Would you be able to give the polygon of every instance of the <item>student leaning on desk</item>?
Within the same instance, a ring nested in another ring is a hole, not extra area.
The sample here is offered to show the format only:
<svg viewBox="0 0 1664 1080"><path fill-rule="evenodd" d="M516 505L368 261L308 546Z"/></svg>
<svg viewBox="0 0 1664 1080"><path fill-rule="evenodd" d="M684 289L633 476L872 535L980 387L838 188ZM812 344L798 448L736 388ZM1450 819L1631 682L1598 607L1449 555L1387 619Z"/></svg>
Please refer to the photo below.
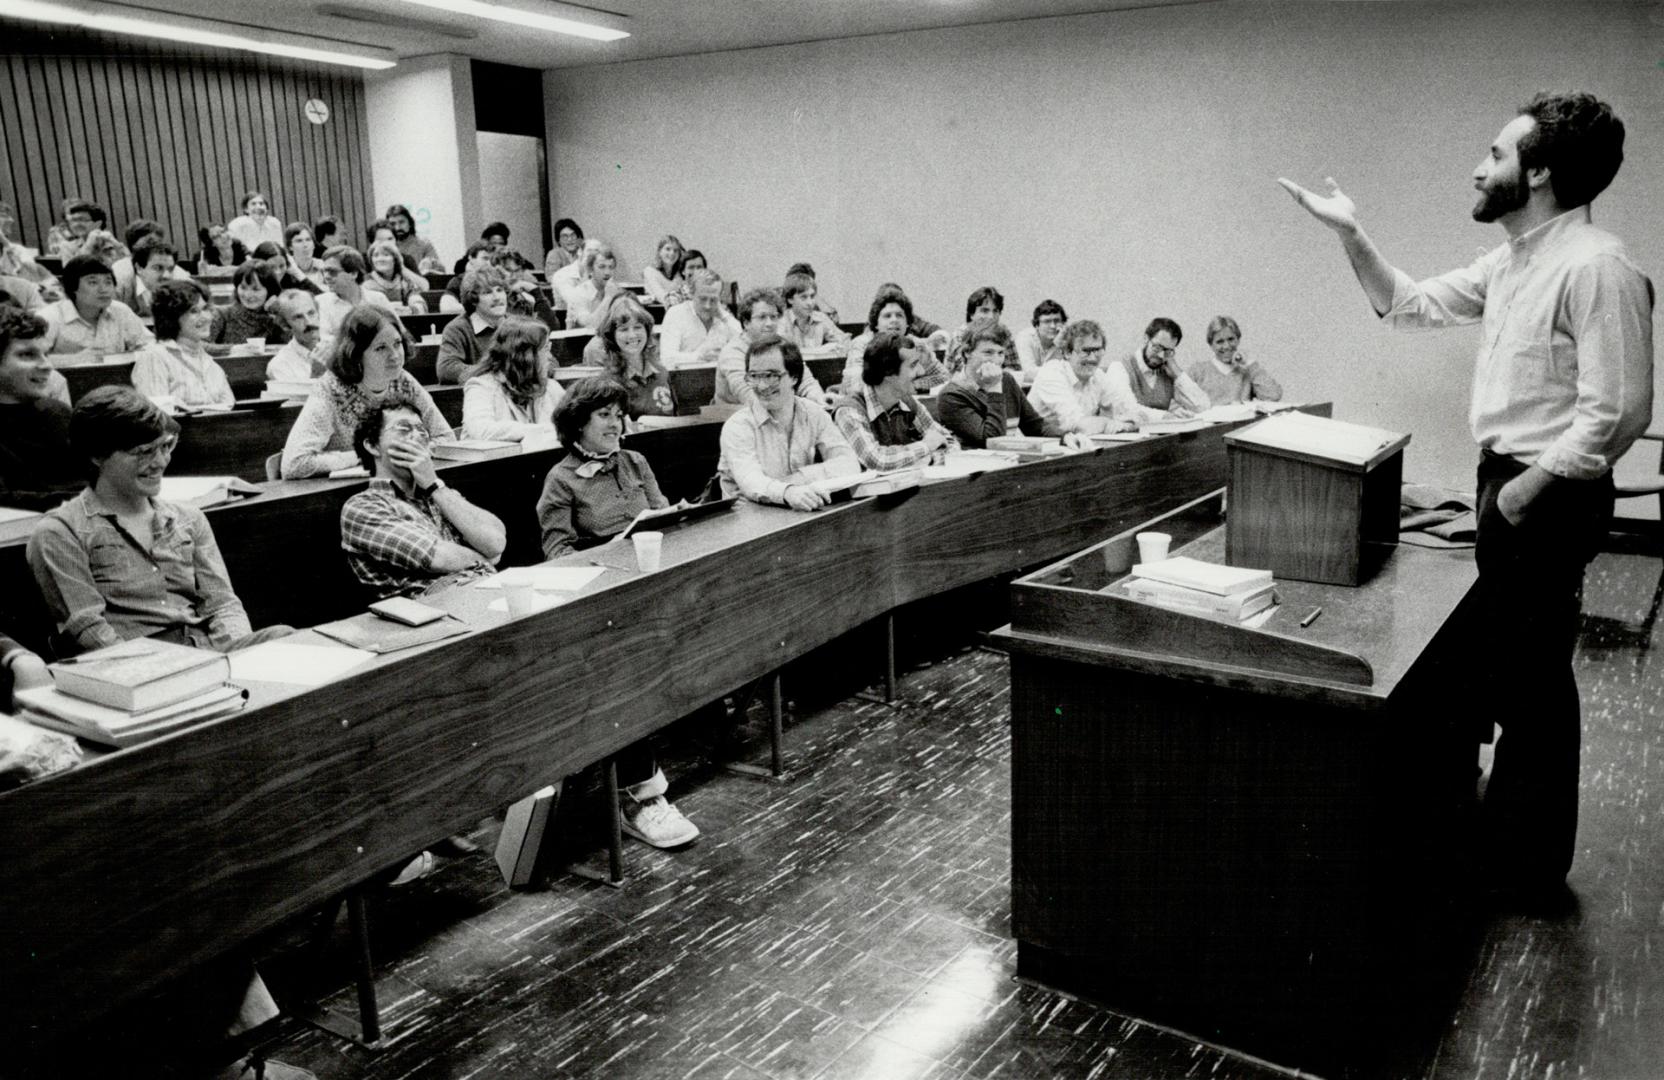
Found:
<svg viewBox="0 0 1664 1080"><path fill-rule="evenodd" d="M939 420L966 449L983 449L988 439L1008 434L1008 421L1015 420L1022 435L1062 437L1065 444L1081 449L1086 443L1079 433L1065 431L1055 418L1042 417L1023 394L1013 371L1005 365L1012 348L1012 336L1002 324L988 319L977 319L959 333L946 361L953 376L939 394ZM999 394L998 405L992 395Z"/></svg>
<svg viewBox="0 0 1664 1080"><path fill-rule="evenodd" d="M810 485L817 479L857 474L862 467L848 441L822 406L797 391L807 369L796 345L768 333L750 344L744 360L750 400L723 423L719 475L724 497L742 496L752 501L782 505L806 511L825 505L826 498Z"/></svg>
<svg viewBox="0 0 1664 1080"><path fill-rule="evenodd" d="M743 404L751 399L751 388L747 378L747 355L752 344L766 336L780 336L778 327L784 304L779 292L771 288L756 288L747 292L740 302L739 310L742 332L723 346L717 361L715 402L722 404ZM831 399L810 371L805 368L796 381L795 393L818 403L829 404Z"/></svg>
<svg viewBox="0 0 1664 1080"><path fill-rule="evenodd" d="M573 384L555 411L554 423L568 452L549 472L537 508L545 556L552 558L595 544L622 531L642 511L668 505L644 456L621 447L626 393L617 383L605 378L585 378ZM623 831L657 848L684 846L698 837L700 830L666 799L667 779L656 763L650 741L643 739L617 756Z"/></svg>

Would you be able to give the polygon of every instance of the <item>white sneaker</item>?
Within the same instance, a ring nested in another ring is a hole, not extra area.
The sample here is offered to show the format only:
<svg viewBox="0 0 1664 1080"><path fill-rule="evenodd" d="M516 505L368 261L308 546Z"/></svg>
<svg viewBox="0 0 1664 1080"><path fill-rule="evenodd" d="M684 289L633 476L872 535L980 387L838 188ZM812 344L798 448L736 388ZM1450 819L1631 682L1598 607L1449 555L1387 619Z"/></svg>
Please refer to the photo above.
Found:
<svg viewBox="0 0 1664 1080"><path fill-rule="evenodd" d="M679 847L692 842L700 835L700 830L662 795L624 807L622 829L625 833L652 846L664 849Z"/></svg>

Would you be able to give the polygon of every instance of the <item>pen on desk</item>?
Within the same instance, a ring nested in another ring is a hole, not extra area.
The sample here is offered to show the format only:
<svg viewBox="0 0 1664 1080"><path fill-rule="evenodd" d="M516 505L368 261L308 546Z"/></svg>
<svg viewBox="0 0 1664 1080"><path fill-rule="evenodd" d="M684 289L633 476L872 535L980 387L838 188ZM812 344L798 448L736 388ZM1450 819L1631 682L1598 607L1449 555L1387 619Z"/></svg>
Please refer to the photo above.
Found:
<svg viewBox="0 0 1664 1080"><path fill-rule="evenodd" d="M1316 621L1323 612L1323 608L1320 606L1315 608L1300 621L1299 625L1302 629L1308 627Z"/></svg>

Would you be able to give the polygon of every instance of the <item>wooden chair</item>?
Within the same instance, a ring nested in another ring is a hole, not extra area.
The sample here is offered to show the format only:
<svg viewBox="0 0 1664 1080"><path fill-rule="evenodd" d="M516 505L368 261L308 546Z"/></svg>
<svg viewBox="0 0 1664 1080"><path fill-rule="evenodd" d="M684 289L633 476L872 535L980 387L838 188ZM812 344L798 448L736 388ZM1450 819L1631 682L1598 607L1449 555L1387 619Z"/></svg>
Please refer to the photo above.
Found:
<svg viewBox="0 0 1664 1080"><path fill-rule="evenodd" d="M1641 440L1659 446L1659 473L1657 477L1631 482L1616 483L1616 497L1620 500L1652 498L1657 500L1658 518L1650 519L1618 515L1613 518L1611 531L1632 536L1640 542L1635 549L1658 557L1661 562L1659 577L1648 612L1635 630L1642 639L1643 647L1650 642L1653 626L1664 603L1664 429L1643 433Z"/></svg>

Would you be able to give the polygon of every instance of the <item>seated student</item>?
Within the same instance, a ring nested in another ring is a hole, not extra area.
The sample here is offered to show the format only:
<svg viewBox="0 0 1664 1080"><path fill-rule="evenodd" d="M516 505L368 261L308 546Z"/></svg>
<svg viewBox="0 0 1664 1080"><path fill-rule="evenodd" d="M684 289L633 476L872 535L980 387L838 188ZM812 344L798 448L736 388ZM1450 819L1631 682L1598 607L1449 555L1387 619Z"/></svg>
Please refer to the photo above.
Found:
<svg viewBox="0 0 1664 1080"><path fill-rule="evenodd" d="M341 511L342 548L357 579L381 598L398 595L420 595L491 573L506 546L506 531L498 517L476 506L437 476L430 451L428 431L416 409L404 402L383 401L369 408L356 427L353 438L357 458L372 477L367 488L348 499Z"/></svg>
<svg viewBox="0 0 1664 1080"><path fill-rule="evenodd" d="M15 211L10 203L0 201L0 277L22 280L39 290L42 302L50 303L63 298L62 288L56 277L36 262L37 254L34 250L12 240L16 222Z"/></svg>
<svg viewBox="0 0 1664 1080"><path fill-rule="evenodd" d="M434 271L442 270L444 264L433 244L427 239L417 235L413 216L406 206L395 204L387 209L383 216L391 226L394 238L408 267L419 274L430 273L429 266Z"/></svg>
<svg viewBox="0 0 1664 1080"><path fill-rule="evenodd" d="M396 308L402 306L414 313L424 313L428 310L424 294L427 287L426 279L405 267L397 245L388 239L370 245L368 252L369 273L363 284L365 290L382 294Z"/></svg>
<svg viewBox="0 0 1664 1080"><path fill-rule="evenodd" d="M69 449L69 391L64 377L52 368L43 345L47 327L40 317L8 304L0 304L0 506L34 510L48 510L78 493L84 485L84 469Z"/></svg>
<svg viewBox="0 0 1664 1080"><path fill-rule="evenodd" d="M627 391L626 414L633 420L645 415L675 415L677 402L668 372L660 360L659 341L652 332L654 323L650 314L632 295L624 294L614 299L595 337L584 346L583 364L601 367L604 376L621 385Z"/></svg>
<svg viewBox="0 0 1664 1080"><path fill-rule="evenodd" d="M251 251L261 243L268 242L281 247L283 243L283 225L280 219L270 213L269 201L264 193L248 190L239 201L240 215L227 223L226 228L229 234L243 245L245 249Z"/></svg>
<svg viewBox="0 0 1664 1080"><path fill-rule="evenodd" d="M54 621L55 647L65 656L143 636L227 652L293 632L283 625L256 632L232 588L206 515L195 507L156 498L180 428L175 421L132 387L106 386L92 389L77 402L70 418L69 440L78 462L91 465L92 482L82 493L46 515L28 540L27 559Z"/></svg>
<svg viewBox="0 0 1664 1080"><path fill-rule="evenodd" d="M814 510L825 504L826 498L809 485L816 479L857 474L862 468L843 433L816 401L801 394L797 388L807 371L797 346L772 334L761 334L747 346L744 375L751 388L747 404L723 422L719 475L724 497L742 496L752 501L788 506L800 510Z"/></svg>
<svg viewBox="0 0 1664 1080"><path fill-rule="evenodd" d="M199 247L197 258L197 277L227 277L247 259L247 248L228 231L224 225L210 222L198 229Z"/></svg>
<svg viewBox="0 0 1664 1080"><path fill-rule="evenodd" d="M547 280L557 309L564 312L566 308L565 291L578 283L586 273L587 261L592 253L602 246L601 241L590 239L583 242L575 259L564 265L548 276Z"/></svg>
<svg viewBox="0 0 1664 1080"><path fill-rule="evenodd" d="M926 464L953 439L914 398L918 364L926 350L913 339L897 331L880 331L871 338L863 353L861 383L856 393L841 400L833 416L864 468L886 471Z"/></svg>
<svg viewBox="0 0 1664 1080"><path fill-rule="evenodd" d="M320 250L313 229L303 222L292 222L285 228L283 246L288 258L291 272L290 279L298 278L306 282L295 286L317 295L324 291L321 259L316 256Z"/></svg>
<svg viewBox="0 0 1664 1080"><path fill-rule="evenodd" d="M470 243L461 261L461 268L446 284L444 292L461 302L461 292L467 273L491 266L493 252L488 242L481 240Z"/></svg>
<svg viewBox="0 0 1664 1080"><path fill-rule="evenodd" d="M909 337L921 357L914 365L916 374L913 391L923 392L947 382L949 373L936 357L930 340L931 334L917 335L910 329L915 323L912 301L898 286L888 285L880 287L869 309L866 331L852 341L844 369L841 387L845 395L854 396L860 392L864 351L877 333L885 332Z"/></svg>
<svg viewBox="0 0 1664 1080"><path fill-rule="evenodd" d="M1283 395L1282 387L1258 361L1247 358L1240 349L1241 331L1235 320L1229 316L1219 315L1208 324L1206 340L1214 356L1189 367L1188 374L1214 406L1253 400L1280 401Z"/></svg>
<svg viewBox="0 0 1664 1080"><path fill-rule="evenodd" d="M393 314L391 303L383 295L365 290L362 284L367 273L367 265L362 255L351 247L337 246L326 251L321 272L328 290L317 298L321 335L326 347L338 337L344 319L357 305L368 304Z"/></svg>
<svg viewBox="0 0 1664 1080"><path fill-rule="evenodd" d="M1030 326L1024 328L1016 335L1015 346L1019 366L1024 382L1030 382L1041 366L1050 361L1061 357L1062 353L1057 344L1058 335L1068 319L1063 307L1054 300L1044 299L1033 310Z"/></svg>
<svg viewBox="0 0 1664 1080"><path fill-rule="evenodd" d="M568 452L549 472L537 505L544 553L549 559L594 545L622 531L643 510L668 505L644 456L619 446L624 427L624 389L606 378L586 378L574 383L556 411L554 423ZM700 830L666 799L667 779L655 761L651 740L643 739L616 757L623 831L651 846L668 849L682 846L698 838Z"/></svg>
<svg viewBox="0 0 1664 1080"><path fill-rule="evenodd" d="M565 325L572 330L582 327L593 329L605 318L607 306L616 295L623 291L615 280L617 261L613 249L604 242L586 246L576 281L562 277L556 289L566 310Z"/></svg>
<svg viewBox="0 0 1664 1080"><path fill-rule="evenodd" d="M491 222L483 228L478 241L484 244L488 252L495 254L508 249L509 226L502 222ZM460 275L466 271L469 257L473 250L473 245L470 245L469 253L458 259L453 268L453 274Z"/></svg>
<svg viewBox="0 0 1664 1080"><path fill-rule="evenodd" d="M818 287L814 278L805 274L796 273L787 275L781 294L786 309L776 328L777 333L803 351L813 350L829 344L847 346L850 338L825 313L818 309Z"/></svg>
<svg viewBox="0 0 1664 1080"><path fill-rule="evenodd" d="M498 326L478 372L464 384L463 438L517 441L553 439L552 414L565 392L551 374L554 366L548 327L538 320L510 315Z"/></svg>
<svg viewBox="0 0 1664 1080"><path fill-rule="evenodd" d="M234 297L229 305L211 308L213 326L208 340L218 345L231 346L241 345L251 337L264 339L277 345L287 339L287 329L268 310L268 303L279 294L281 288L264 263L255 259L251 259L234 272Z"/></svg>
<svg viewBox="0 0 1664 1080"><path fill-rule="evenodd" d="M1192 416L1210 407L1208 396L1189 376L1178 369L1174 363L1176 347L1182 338L1182 329L1171 319L1157 317L1146 328L1141 348L1125 355L1119 364L1110 366L1105 375L1114 394L1130 394L1137 404L1130 414L1141 424L1166 418Z"/></svg>
<svg viewBox="0 0 1664 1080"><path fill-rule="evenodd" d="M660 302L667 310L677 305L692 299L692 289L691 280L695 272L708 269L708 261L704 253L696 249L689 249L682 258L680 266L680 283L666 294Z"/></svg>
<svg viewBox="0 0 1664 1080"><path fill-rule="evenodd" d="M536 318L552 330L563 326L563 318L548 301L528 260L513 250L501 249L491 255L491 265L504 275L507 285L508 300L507 313L516 315ZM457 310L461 310L461 305L457 302ZM447 294L446 301L451 299Z"/></svg>
<svg viewBox="0 0 1664 1080"><path fill-rule="evenodd" d="M572 219L563 217L554 223L555 246L548 251L544 267L546 279L552 281L558 271L578 260L584 241L584 234L580 226Z"/></svg>
<svg viewBox="0 0 1664 1080"><path fill-rule="evenodd" d="M742 333L725 344L718 356L715 401L719 403L738 404L747 402L752 395L752 388L746 377L746 357L751 343L765 336L777 336L777 325L783 305L779 292L768 287L750 290L741 300L739 308ZM820 403L826 403L829 397L810 371L806 369L796 378L796 394Z"/></svg>
<svg viewBox="0 0 1664 1080"><path fill-rule="evenodd" d="M292 267L288 253L277 244L265 240L253 249L244 265L259 267L276 283L278 291L291 288L312 289L312 283Z"/></svg>
<svg viewBox="0 0 1664 1080"><path fill-rule="evenodd" d="M164 282L159 288L153 304L157 342L136 353L131 377L132 385L147 397L163 406L233 406L235 397L224 370L205 347L214 326L215 313L205 288L194 280L185 282Z"/></svg>
<svg viewBox="0 0 1664 1080"><path fill-rule="evenodd" d="M722 304L723 278L713 270L698 270L691 275L692 298L667 310L660 332L660 349L667 365L715 364L724 345L742 331L738 321Z"/></svg>
<svg viewBox="0 0 1664 1080"><path fill-rule="evenodd" d="M643 270L643 281L647 295L656 302L665 303L667 297L678 290L683 283L682 272L682 261L686 251L680 240L673 235L668 234L660 238L656 246L654 260Z"/></svg>
<svg viewBox="0 0 1664 1080"><path fill-rule="evenodd" d="M949 383L938 394L940 421L958 440L962 448L984 449L988 438L1006 436L1009 419L1015 418L1021 435L1062 437L1071 445L1083 445L1078 435L1066 432L1055 420L1042 417L1024 395L1012 371L1004 366L1012 348L1012 336L1002 324L981 317L961 331L949 355L948 366L953 373ZM997 405L991 396L996 392L1000 395Z"/></svg>
<svg viewBox="0 0 1664 1080"><path fill-rule="evenodd" d="M465 275L462 293L464 312L448 323L443 330L436 363L437 380L442 384L464 383L475 374L497 326L507 313L507 280L501 272L489 265L481 269L470 271Z"/></svg>
<svg viewBox="0 0 1664 1080"><path fill-rule="evenodd" d="M320 378L326 370L326 358L321 347L321 332L316 302L313 294L303 289L291 289L283 291L274 303L273 314L284 323L290 338L266 366L267 381L300 382Z"/></svg>
<svg viewBox="0 0 1664 1080"><path fill-rule="evenodd" d="M130 266L134 268L124 292L118 283L118 299L143 319L152 316L151 307L156 290L164 281L173 280L189 281L193 279L177 266L178 253L175 247L158 236L147 236L133 246Z"/></svg>
<svg viewBox="0 0 1664 1080"><path fill-rule="evenodd" d="M350 312L326 352L328 368L304 404L286 440L281 459L281 475L286 480L326 474L359 464L352 436L358 424L370 410L385 402L402 402L413 406L433 439L452 438L452 430L428 394L404 368L409 338L395 314L380 307L361 305Z"/></svg>
<svg viewBox="0 0 1664 1080"><path fill-rule="evenodd" d="M1131 415L1136 406L1129 393L1114 391L1102 367L1106 350L1104 333L1096 321L1082 319L1069 322L1059 333L1056 344L1063 357L1048 362L1041 367L1027 396L1030 404L1045 420L1064 432L1090 434L1137 430L1138 423Z"/></svg>
<svg viewBox="0 0 1664 1080"><path fill-rule="evenodd" d="M71 200L65 205L65 231L54 231L52 248L54 256L66 263L75 258L85 255L103 258L107 265L129 254L125 247L110 233L107 214L101 205L83 200Z"/></svg>
<svg viewBox="0 0 1664 1080"><path fill-rule="evenodd" d="M44 344L57 363L77 363L96 362L106 355L129 352L152 343L155 339L129 307L115 299L115 280L106 264L90 256L78 256L65 264L61 277L67 297L40 310L49 327Z"/></svg>
<svg viewBox="0 0 1664 1080"><path fill-rule="evenodd" d="M817 311L826 316L835 326L837 321L837 309L818 291L818 277L812 265L806 262L797 262L787 269L786 278L798 275L806 277L816 284L815 306Z"/></svg>
<svg viewBox="0 0 1664 1080"><path fill-rule="evenodd" d="M980 319L996 322L1000 322L1003 312L1004 296L993 286L984 286L973 291L968 298L966 304L966 326Z"/></svg>
<svg viewBox="0 0 1664 1080"><path fill-rule="evenodd" d="M137 265L136 260L138 246L147 240L166 242L165 233L161 225L153 220L141 218L131 222L123 232L123 242L129 254L111 263L111 269L116 281L118 298L138 312L138 307L133 303L134 283ZM189 280L191 275L176 266L171 266L166 277L181 280Z"/></svg>

